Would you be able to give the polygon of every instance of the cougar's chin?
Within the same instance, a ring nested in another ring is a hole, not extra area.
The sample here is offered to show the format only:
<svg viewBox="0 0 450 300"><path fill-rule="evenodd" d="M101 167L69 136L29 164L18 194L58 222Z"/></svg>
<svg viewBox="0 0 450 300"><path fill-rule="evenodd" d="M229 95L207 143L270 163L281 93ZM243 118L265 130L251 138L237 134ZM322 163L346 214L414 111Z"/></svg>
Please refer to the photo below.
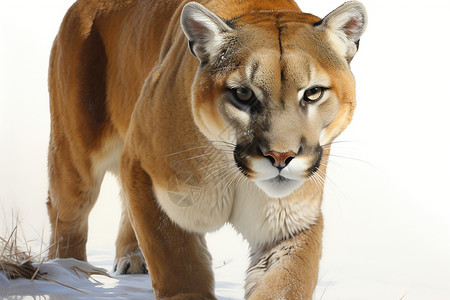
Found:
<svg viewBox="0 0 450 300"><path fill-rule="evenodd" d="M257 159L253 160L251 168L254 173L253 179L256 185L271 198L283 198L293 193L296 189L300 188L305 181L307 177L303 175L305 172L305 163L300 159L295 158L288 166L280 170L272 165L269 160L264 158L265 159Z"/></svg>
<svg viewBox="0 0 450 300"><path fill-rule="evenodd" d="M289 179L280 175L279 175L274 178L266 180L255 180L256 185L265 193L272 198L282 198L290 195L303 184L304 180L295 180Z"/></svg>

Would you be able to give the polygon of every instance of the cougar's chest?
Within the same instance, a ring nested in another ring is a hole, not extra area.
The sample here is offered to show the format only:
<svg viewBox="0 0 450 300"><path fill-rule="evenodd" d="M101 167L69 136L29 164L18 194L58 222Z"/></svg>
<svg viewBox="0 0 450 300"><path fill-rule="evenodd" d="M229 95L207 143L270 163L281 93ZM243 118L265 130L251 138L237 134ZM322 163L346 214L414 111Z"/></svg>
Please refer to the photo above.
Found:
<svg viewBox="0 0 450 300"><path fill-rule="evenodd" d="M312 225L316 220L320 212L320 199L312 195L305 197L293 196L288 199L274 199L269 197L252 182L242 178L237 180L227 181L225 177L219 181L215 182L216 186L207 185L201 186L192 186L175 179L167 187L155 186L156 195L161 206L171 219L186 230L203 233L209 232L217 229L229 222L248 240L251 246L256 246L274 242L278 240L287 238Z"/></svg>
<svg viewBox="0 0 450 300"><path fill-rule="evenodd" d="M155 186L155 191L158 202L163 209L172 220L186 230L202 233L210 232L219 228L228 221L233 206L234 188L225 179L227 178L218 179L213 182L204 183L198 182L194 185L175 177L170 180L166 186Z"/></svg>
<svg viewBox="0 0 450 300"><path fill-rule="evenodd" d="M293 194L287 197L279 199L270 198L252 182L248 181L247 184L243 184L236 187L233 210L230 216L229 222L247 239L252 248L288 238L305 229L314 224L320 213L320 195L302 192L308 186L303 186Z"/></svg>

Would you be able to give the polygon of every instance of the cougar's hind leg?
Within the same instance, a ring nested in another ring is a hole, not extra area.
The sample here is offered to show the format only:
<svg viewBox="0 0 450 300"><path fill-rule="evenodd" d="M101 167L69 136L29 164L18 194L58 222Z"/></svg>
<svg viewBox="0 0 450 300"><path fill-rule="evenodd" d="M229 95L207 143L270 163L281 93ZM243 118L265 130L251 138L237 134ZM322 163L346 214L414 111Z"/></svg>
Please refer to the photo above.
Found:
<svg viewBox="0 0 450 300"><path fill-rule="evenodd" d="M105 170L97 169L94 156L102 151L105 141L114 133L111 125L106 107L106 65L107 61L103 43L93 21L88 22L94 15L81 17L80 3L76 2L66 14L52 48L49 70L49 86L51 121L50 145L48 158L49 174L49 198L47 203L52 233L49 257L72 257L86 261L86 246L88 227L88 216L97 198Z"/></svg>
<svg viewBox="0 0 450 300"><path fill-rule="evenodd" d="M49 257L54 258L59 257L63 258L68 257L72 257L81 260L86 260L86 246L88 230L88 216L95 203L99 193L101 181L90 174L87 160L84 162L75 162L68 154L66 143L59 141L58 144L50 144L49 161L49 198L47 202L48 213L50 218L51 228L51 235Z"/></svg>
<svg viewBox="0 0 450 300"><path fill-rule="evenodd" d="M116 255L114 265L114 271L119 274L125 274L148 273L144 258L138 244L135 233L130 222L128 210L123 194L122 196L122 211L118 235L116 242Z"/></svg>

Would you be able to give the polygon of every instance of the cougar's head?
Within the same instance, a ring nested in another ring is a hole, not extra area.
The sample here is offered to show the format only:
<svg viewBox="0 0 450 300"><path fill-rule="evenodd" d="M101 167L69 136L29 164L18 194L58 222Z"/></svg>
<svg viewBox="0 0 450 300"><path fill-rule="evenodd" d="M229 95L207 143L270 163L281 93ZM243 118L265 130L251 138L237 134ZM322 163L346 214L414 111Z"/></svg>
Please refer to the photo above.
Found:
<svg viewBox="0 0 450 300"><path fill-rule="evenodd" d="M229 20L224 20L198 3L189 3L184 7L181 18L182 28L189 42L190 52L201 61L192 88L192 107L195 122L203 134L211 141L227 141L235 144L234 157L236 164L247 177L252 180L268 195L275 198L287 196L302 185L320 164L324 145L328 144L342 132L351 120L355 104L355 92L354 81L349 65L357 50L359 40L365 28L367 18L365 10L361 3L354 1L346 3L329 14L323 19L296 11L255 11L243 14Z"/></svg>

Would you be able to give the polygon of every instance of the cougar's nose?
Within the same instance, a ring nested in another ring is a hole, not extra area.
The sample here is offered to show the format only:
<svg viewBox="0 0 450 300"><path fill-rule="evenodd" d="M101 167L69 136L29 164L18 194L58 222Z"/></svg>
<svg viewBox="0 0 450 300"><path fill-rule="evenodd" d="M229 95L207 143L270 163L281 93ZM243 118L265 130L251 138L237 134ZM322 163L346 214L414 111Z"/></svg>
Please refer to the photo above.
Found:
<svg viewBox="0 0 450 300"><path fill-rule="evenodd" d="M262 154L264 155L264 156L271 160L272 164L280 170L288 165L289 163L296 155L294 152L290 151L281 153L282 152L272 151L268 151Z"/></svg>

